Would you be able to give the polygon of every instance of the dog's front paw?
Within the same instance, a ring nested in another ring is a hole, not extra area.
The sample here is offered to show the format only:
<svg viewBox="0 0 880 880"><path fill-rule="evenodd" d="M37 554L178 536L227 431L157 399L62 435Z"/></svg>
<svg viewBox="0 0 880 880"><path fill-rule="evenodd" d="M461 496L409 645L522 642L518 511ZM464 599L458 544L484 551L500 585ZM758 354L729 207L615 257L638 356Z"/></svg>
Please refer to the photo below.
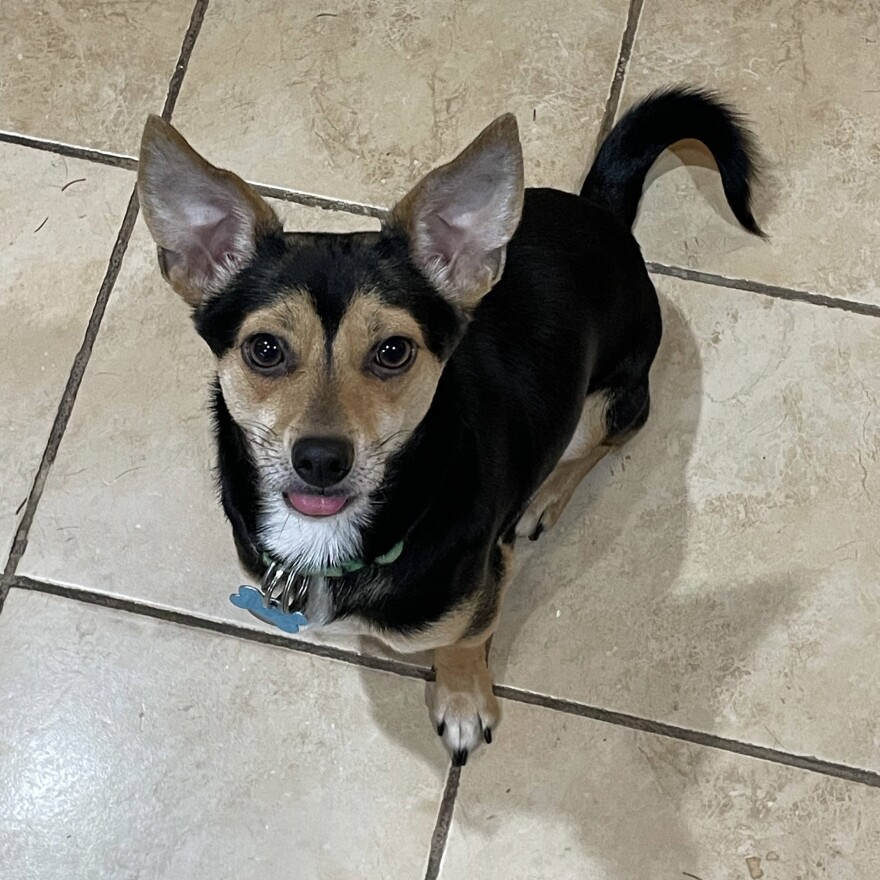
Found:
<svg viewBox="0 0 880 880"><path fill-rule="evenodd" d="M468 757L482 742L491 743L494 730L500 720L500 707L492 689L492 682L484 659L483 662L450 668L438 666L436 682L428 683L426 699L433 724L450 752L455 766L463 766L467 761Z"/></svg>

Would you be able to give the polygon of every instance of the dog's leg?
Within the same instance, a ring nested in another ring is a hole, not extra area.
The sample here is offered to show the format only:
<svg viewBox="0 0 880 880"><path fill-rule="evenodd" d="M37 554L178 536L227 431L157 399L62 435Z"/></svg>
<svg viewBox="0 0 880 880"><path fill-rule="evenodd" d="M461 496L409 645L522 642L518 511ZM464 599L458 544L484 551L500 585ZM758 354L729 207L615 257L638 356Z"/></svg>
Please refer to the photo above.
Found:
<svg viewBox="0 0 880 880"><path fill-rule="evenodd" d="M562 513L575 490L586 475L613 447L605 444L601 444L591 449L583 456L571 461L561 461L541 486L517 524L516 535L535 541L546 531L553 527Z"/></svg>
<svg viewBox="0 0 880 880"><path fill-rule="evenodd" d="M455 766L465 765L469 754L482 742L491 742L493 731L500 718L499 704L492 690L492 680L487 666L488 640L479 644L464 646L460 644L437 649L434 655L436 681L428 685L427 702L433 723L452 755Z"/></svg>
<svg viewBox="0 0 880 880"><path fill-rule="evenodd" d="M514 572L513 546L499 542L494 569L479 596L470 604L469 625L453 644L434 649L435 680L427 685L426 700L433 724L451 753L456 766L464 766L468 757L483 741L490 743L500 718L499 704L493 692L493 682L488 667L488 658L491 641L499 623L503 599Z"/></svg>
<svg viewBox="0 0 880 880"><path fill-rule="evenodd" d="M577 426L570 442L553 471L540 486L516 526L516 535L534 540L556 523L575 490L586 475L611 449L622 444L637 432L647 418L649 407L647 379L632 389L610 392L595 392L587 397Z"/></svg>

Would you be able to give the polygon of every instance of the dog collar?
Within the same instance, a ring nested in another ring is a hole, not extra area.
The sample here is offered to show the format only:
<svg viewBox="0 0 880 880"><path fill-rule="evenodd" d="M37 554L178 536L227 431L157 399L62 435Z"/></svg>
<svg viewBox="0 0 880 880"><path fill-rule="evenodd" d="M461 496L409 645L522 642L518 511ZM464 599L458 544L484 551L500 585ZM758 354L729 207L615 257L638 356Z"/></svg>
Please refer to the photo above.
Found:
<svg viewBox="0 0 880 880"><path fill-rule="evenodd" d="M367 563L362 560L353 560L351 561L343 562L336 566L330 566L311 569L298 569L298 573L305 576L339 577L359 571L367 567ZM379 565L387 565L396 561L401 554L405 543L402 539L387 552L377 557L372 564ZM260 560L268 568L274 561L270 555L264 552Z"/></svg>
<svg viewBox="0 0 880 880"><path fill-rule="evenodd" d="M308 569L288 570L265 551L260 558L265 570L259 589L246 585L240 586L238 592L229 596L230 602L237 607L244 609L263 622L273 625L290 634L295 634L302 628L308 625L308 620L302 612L306 606L309 587L313 578L331 578L340 577L360 571L371 565L388 565L396 561L403 551L405 541L401 540L388 551L369 564L362 560L351 560L337 565Z"/></svg>

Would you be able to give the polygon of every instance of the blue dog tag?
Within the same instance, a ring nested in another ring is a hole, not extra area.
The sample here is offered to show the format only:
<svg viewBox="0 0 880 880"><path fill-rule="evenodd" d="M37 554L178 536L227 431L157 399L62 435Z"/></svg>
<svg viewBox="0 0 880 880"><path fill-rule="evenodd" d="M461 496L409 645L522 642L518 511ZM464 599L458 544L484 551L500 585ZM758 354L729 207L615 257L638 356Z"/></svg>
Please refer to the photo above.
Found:
<svg viewBox="0 0 880 880"><path fill-rule="evenodd" d="M262 622L273 625L290 634L296 634L300 629L308 624L307 618L299 612L285 613L278 608L264 605L264 596L257 590L249 586L241 585L238 592L229 596L230 602L237 607L245 609Z"/></svg>

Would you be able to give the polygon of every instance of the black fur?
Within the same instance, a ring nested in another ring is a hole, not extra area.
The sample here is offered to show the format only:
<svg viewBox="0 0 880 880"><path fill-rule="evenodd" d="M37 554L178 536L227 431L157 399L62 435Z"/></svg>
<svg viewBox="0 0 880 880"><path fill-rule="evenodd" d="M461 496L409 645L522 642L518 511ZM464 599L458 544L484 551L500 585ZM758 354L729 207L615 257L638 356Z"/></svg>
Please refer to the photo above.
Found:
<svg viewBox="0 0 880 880"><path fill-rule="evenodd" d="M372 289L387 302L408 309L422 327L428 347L444 360L449 355L462 330L462 316L426 282L409 261L406 243L399 235L368 233L340 235L324 233L280 233L259 239L254 257L224 291L208 300L193 316L197 330L208 343L216 356L221 357L234 343L238 329L247 314L282 298L295 290L307 290L311 296L324 326L328 341L332 341L350 299L358 289Z"/></svg>
<svg viewBox="0 0 880 880"><path fill-rule="evenodd" d="M448 360L431 407L419 428L390 464L374 521L364 535L365 558L375 558L406 536L405 550L397 562L383 569L383 586L367 589L368 577L360 573L332 580L337 617L359 614L378 626L407 634L437 619L479 588L478 616L491 621L502 568L498 541L509 536L531 495L550 472L569 441L588 392L609 391L608 443L623 439L646 420L649 408L648 373L662 335L659 305L638 246L630 232L646 172L663 148L682 138L697 137L713 149L733 211L748 230L760 232L749 208L750 140L732 112L706 94L681 89L653 96L628 113L604 143L579 196L549 189L527 189L522 222L509 246L504 276L478 306L469 322L432 288L411 263L400 231L390 227L377 234L333 235L287 235L262 242L254 260L225 292L196 314L196 326L218 355L230 347L243 316L295 286L309 290L327 327L338 320L351 294L366 283L413 313L427 332L430 346ZM255 476L245 441L215 387L215 407L222 497L245 565L256 568L247 547L255 548Z"/></svg>
<svg viewBox="0 0 880 880"><path fill-rule="evenodd" d="M764 237L751 211L751 184L756 174L753 138L740 115L710 91L679 87L657 91L633 107L621 118L602 145L582 187L581 195L604 205L629 228L634 223L645 177L661 152L676 142L687 138L701 141L711 152L716 162L725 194L734 214L743 227L754 234Z"/></svg>

